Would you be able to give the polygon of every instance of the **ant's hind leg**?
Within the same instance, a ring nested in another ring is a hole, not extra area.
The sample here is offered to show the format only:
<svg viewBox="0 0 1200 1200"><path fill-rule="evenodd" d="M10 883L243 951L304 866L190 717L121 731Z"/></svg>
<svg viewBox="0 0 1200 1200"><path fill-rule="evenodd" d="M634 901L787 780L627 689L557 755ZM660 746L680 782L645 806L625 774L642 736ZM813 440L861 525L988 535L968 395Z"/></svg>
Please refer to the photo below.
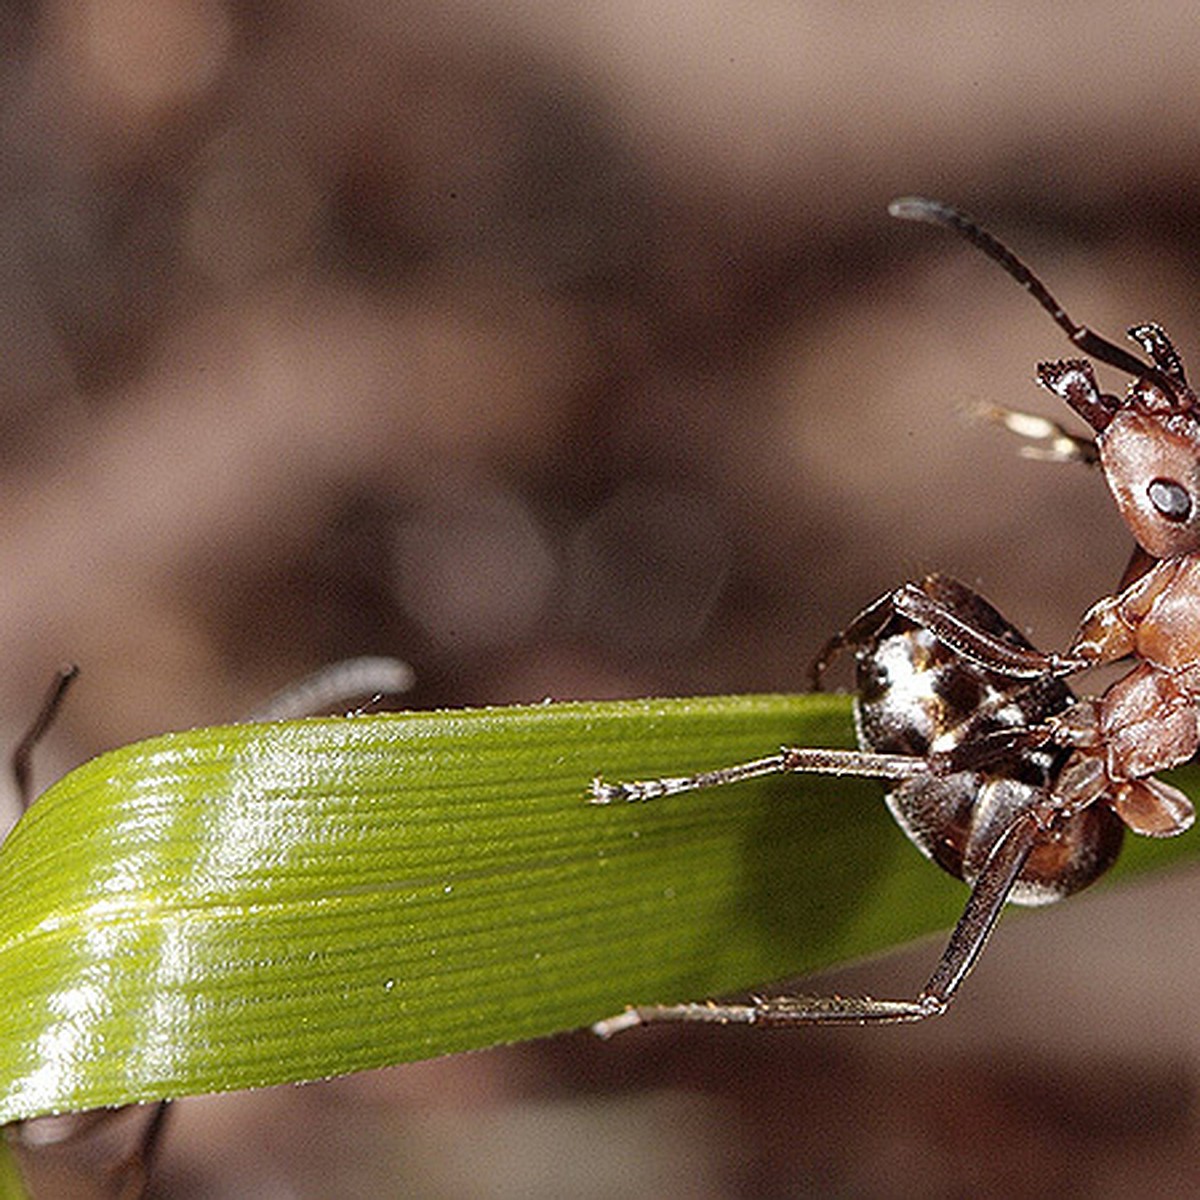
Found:
<svg viewBox="0 0 1200 1200"><path fill-rule="evenodd" d="M946 577L932 575L919 582L908 582L879 598L857 615L846 629L829 638L809 667L811 690L820 691L824 674L838 653L874 643L894 616L923 628L958 655L992 673L1014 679L1034 679L1048 675L1061 676L1076 673L1095 665L1093 656L1045 653L1026 645L1019 645L981 627L972 605L986 604L974 593Z"/></svg>
<svg viewBox="0 0 1200 1200"><path fill-rule="evenodd" d="M828 639L811 662L808 670L810 690L816 692L823 690L824 676L832 662L842 653L872 643L878 636L896 612L896 597L902 588L879 597L860 612L846 628L836 633Z"/></svg>
<svg viewBox="0 0 1200 1200"><path fill-rule="evenodd" d="M1094 657L1082 655L1063 655L1042 652L1028 646L1016 645L980 628L918 584L908 583L897 589L891 597L896 613L928 631L938 640L969 661L995 674L1016 679L1033 679L1047 675L1062 676L1085 670L1094 665Z"/></svg>
<svg viewBox="0 0 1200 1200"><path fill-rule="evenodd" d="M998 841L977 878L965 908L934 971L918 996L911 1000L879 1000L866 997L827 997L787 996L756 998L745 1004L696 1003L635 1007L591 1026L595 1033L604 1038L639 1025L664 1022L740 1023L765 1027L828 1024L882 1024L918 1021L944 1012L979 956L1042 830L1038 815L1028 810L1016 819Z"/></svg>

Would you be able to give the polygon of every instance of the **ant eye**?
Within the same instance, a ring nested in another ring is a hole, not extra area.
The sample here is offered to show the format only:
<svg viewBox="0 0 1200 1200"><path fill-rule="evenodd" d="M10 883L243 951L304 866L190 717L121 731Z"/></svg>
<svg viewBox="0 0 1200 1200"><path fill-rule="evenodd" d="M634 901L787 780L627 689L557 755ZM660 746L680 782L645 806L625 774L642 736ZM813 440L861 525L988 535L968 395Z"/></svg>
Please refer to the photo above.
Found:
<svg viewBox="0 0 1200 1200"><path fill-rule="evenodd" d="M1192 509L1191 499L1186 488L1178 482L1169 479L1157 478L1148 485L1148 496L1155 509L1167 520L1176 523L1186 522L1191 515Z"/></svg>

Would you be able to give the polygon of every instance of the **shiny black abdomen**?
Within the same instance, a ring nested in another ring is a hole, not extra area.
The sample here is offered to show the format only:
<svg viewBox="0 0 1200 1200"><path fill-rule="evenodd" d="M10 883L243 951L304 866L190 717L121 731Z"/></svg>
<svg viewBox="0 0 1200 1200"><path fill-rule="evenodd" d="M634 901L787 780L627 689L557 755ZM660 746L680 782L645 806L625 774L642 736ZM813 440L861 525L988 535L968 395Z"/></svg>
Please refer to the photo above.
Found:
<svg viewBox="0 0 1200 1200"><path fill-rule="evenodd" d="M1071 689L1059 679L1019 680L990 672L961 657L927 630L893 613L873 637L858 647L856 716L859 744L864 750L924 757L932 751L945 751L998 731L1040 724L1075 703ZM897 786L886 798L891 812L915 846L950 873L972 884L996 841L1017 814L1049 792L1068 752L1055 747L1015 750L982 769L916 777ZM1118 857L1124 825L1106 804L1097 804L1060 823L1030 857L1010 898L1016 903L1037 904L1057 900L1093 882ZM978 594L947 576L931 575L918 586L974 626L1015 645L1029 647L1030 643Z"/></svg>

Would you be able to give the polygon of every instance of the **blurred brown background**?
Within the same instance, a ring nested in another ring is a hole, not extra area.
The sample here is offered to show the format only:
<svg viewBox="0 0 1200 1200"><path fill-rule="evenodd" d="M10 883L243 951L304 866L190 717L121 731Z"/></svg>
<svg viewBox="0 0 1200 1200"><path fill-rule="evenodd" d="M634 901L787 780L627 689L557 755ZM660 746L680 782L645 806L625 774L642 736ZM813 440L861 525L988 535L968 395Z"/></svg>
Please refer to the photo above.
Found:
<svg viewBox="0 0 1200 1200"><path fill-rule="evenodd" d="M1035 361L1068 353L1063 337L1010 280L950 235L887 220L891 195L922 192L960 203L1020 249L1078 318L1117 338L1134 320L1160 319L1198 368L1200 24L1191 5L994 5L641 0L491 4L481 0L10 0L0 11L0 607L3 737L16 738L58 661L76 659L86 672L39 767L44 780L91 753L162 730L235 718L293 677L340 656L387 652L414 664L414 706L802 687L807 657L864 602L903 579L939 567L979 587L1043 645L1062 647L1082 609L1115 583L1130 546L1097 475L1021 461L1005 436L961 417L983 400L1053 411L1032 386ZM792 1034L651 1030L605 1045L579 1036L314 1086L185 1102L167 1141L156 1194L187 1197L927 1196L1197 1194L1194 881L1185 874L1007 922L952 1014L929 1028ZM843 973L830 987L912 995L936 950Z"/></svg>

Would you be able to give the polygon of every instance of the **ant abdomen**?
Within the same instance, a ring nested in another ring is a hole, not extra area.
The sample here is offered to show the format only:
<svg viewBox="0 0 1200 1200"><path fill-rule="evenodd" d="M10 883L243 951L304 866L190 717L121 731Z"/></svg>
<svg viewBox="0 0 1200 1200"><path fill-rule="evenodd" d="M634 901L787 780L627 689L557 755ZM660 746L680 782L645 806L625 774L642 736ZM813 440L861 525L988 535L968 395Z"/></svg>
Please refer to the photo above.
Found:
<svg viewBox="0 0 1200 1200"><path fill-rule="evenodd" d="M855 711L859 745L866 751L921 757L948 756L963 747L993 744L1007 733L1044 726L1077 703L1067 684L1049 675L1023 681L987 670L953 652L928 629L893 611L883 613L883 624L855 647L856 675ZM887 807L907 836L925 855L955 877L973 885L996 844L1018 816L1049 795L1071 751L1049 743L1041 746L1019 745L972 768L918 775L900 782L886 796ZM1106 804L1093 804L1058 822L1050 835L1034 847L1007 899L1015 904L1036 905L1056 901L1091 884L1117 859L1125 826ZM913 586L999 640L1029 650L1033 646L981 596L949 576L932 575Z"/></svg>

